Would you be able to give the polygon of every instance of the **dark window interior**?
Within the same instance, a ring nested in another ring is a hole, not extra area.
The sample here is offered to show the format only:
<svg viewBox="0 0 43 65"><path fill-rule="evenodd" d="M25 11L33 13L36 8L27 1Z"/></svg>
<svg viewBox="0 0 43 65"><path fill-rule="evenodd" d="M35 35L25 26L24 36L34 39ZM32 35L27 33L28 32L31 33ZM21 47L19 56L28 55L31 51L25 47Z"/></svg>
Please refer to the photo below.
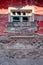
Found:
<svg viewBox="0 0 43 65"><path fill-rule="evenodd" d="M13 22L20 22L19 17L13 17Z"/></svg>
<svg viewBox="0 0 43 65"><path fill-rule="evenodd" d="M15 16L15 12L11 12L14 14Z"/></svg>
<svg viewBox="0 0 43 65"><path fill-rule="evenodd" d="M19 12L16 13L19 15L21 15L21 13Z"/></svg>
<svg viewBox="0 0 43 65"><path fill-rule="evenodd" d="M25 12L23 12L23 15L25 15Z"/></svg>
<svg viewBox="0 0 43 65"><path fill-rule="evenodd" d="M19 20L19 17L13 17L13 20Z"/></svg>
<svg viewBox="0 0 43 65"><path fill-rule="evenodd" d="M24 20L28 21L28 17L23 17L23 21Z"/></svg>

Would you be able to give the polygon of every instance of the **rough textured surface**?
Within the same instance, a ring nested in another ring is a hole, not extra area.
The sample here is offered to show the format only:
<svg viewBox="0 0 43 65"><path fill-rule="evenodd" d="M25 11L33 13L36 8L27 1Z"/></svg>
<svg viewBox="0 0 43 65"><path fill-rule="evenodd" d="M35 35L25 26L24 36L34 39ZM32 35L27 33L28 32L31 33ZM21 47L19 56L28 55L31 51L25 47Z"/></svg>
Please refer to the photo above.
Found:
<svg viewBox="0 0 43 65"><path fill-rule="evenodd" d="M25 64L30 65L42 65L43 63L43 36L36 36L38 35L34 36L33 38L16 38L8 36L0 36L0 65L27 65Z"/></svg>

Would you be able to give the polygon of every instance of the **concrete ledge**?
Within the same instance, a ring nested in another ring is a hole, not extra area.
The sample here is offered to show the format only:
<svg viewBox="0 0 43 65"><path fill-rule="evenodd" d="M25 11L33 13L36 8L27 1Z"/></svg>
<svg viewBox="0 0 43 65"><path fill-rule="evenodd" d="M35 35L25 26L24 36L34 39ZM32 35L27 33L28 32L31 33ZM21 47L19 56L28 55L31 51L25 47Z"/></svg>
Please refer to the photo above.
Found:
<svg viewBox="0 0 43 65"><path fill-rule="evenodd" d="M21 38L25 38L34 37L34 35L30 36L9 36L12 37Z"/></svg>

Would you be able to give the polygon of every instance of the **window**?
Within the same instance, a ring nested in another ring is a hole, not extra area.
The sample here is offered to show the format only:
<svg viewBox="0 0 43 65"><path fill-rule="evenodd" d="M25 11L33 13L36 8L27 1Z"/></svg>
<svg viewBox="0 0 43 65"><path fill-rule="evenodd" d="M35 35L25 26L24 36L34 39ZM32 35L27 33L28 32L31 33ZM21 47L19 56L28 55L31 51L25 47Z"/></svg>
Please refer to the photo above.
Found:
<svg viewBox="0 0 43 65"><path fill-rule="evenodd" d="M11 12L13 13L14 16L15 14L15 12Z"/></svg>
<svg viewBox="0 0 43 65"><path fill-rule="evenodd" d="M32 13L32 10L29 10L28 13Z"/></svg>
<svg viewBox="0 0 43 65"><path fill-rule="evenodd" d="M13 17L13 22L19 22L19 17Z"/></svg>
<svg viewBox="0 0 43 65"><path fill-rule="evenodd" d="M23 14L24 15L26 15L24 11Z"/></svg>
<svg viewBox="0 0 43 65"><path fill-rule="evenodd" d="M21 15L21 12L17 12L18 15Z"/></svg>
<svg viewBox="0 0 43 65"><path fill-rule="evenodd" d="M28 17L23 17L23 21L26 22L24 21L28 21Z"/></svg>
<svg viewBox="0 0 43 65"><path fill-rule="evenodd" d="M13 20L19 20L19 17L13 17Z"/></svg>

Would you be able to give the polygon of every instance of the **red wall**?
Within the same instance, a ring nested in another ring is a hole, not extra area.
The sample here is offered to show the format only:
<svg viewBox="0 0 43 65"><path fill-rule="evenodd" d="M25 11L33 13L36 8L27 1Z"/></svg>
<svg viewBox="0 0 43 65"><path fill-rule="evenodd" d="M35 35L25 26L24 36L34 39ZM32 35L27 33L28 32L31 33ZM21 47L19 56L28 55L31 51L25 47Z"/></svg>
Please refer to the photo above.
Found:
<svg viewBox="0 0 43 65"><path fill-rule="evenodd" d="M33 0L0 0L0 8L8 8L8 6L14 6L17 5L15 6L20 5L24 5L29 4L33 4ZM28 1L28 2L27 3L27 1Z"/></svg>
<svg viewBox="0 0 43 65"><path fill-rule="evenodd" d="M0 0L0 25L1 23L0 28L0 35L3 31L4 33L4 28L6 27L5 22L9 21L8 20L8 7L11 6L16 6L27 5L27 4L35 6L34 7L35 20L39 21L43 21L43 1L41 0L28 0L28 3L27 0L18 0L20 1L16 0ZM21 1L22 1L22 2L21 3ZM3 24L3 22L4 22L4 23ZM39 25L39 24L38 23L38 25Z"/></svg>

